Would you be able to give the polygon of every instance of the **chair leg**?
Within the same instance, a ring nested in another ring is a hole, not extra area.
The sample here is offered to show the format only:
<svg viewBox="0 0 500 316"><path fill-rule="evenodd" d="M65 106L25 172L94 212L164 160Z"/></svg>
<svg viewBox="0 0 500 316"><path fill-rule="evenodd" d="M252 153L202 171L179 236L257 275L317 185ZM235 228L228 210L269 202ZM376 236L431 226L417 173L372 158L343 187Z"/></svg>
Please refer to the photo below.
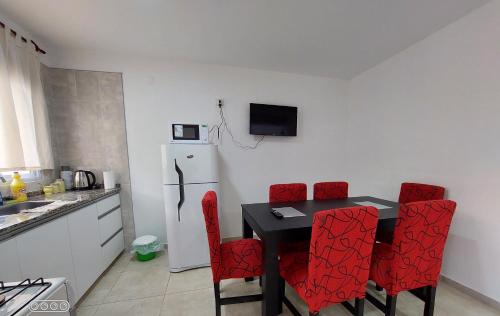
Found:
<svg viewBox="0 0 500 316"><path fill-rule="evenodd" d="M262 287L262 276L260 276L259 279L259 286Z"/></svg>
<svg viewBox="0 0 500 316"><path fill-rule="evenodd" d="M279 284L279 301L278 312L280 315L283 311L283 304L285 293L285 281L284 279L280 277Z"/></svg>
<svg viewBox="0 0 500 316"><path fill-rule="evenodd" d="M220 284L218 283L214 283L215 302L216 308L216 316L221 316L221 306L220 289Z"/></svg>
<svg viewBox="0 0 500 316"><path fill-rule="evenodd" d="M354 312L354 316L363 316L364 314L364 304L365 300L364 298L360 299L356 298L355 301Z"/></svg>
<svg viewBox="0 0 500 316"><path fill-rule="evenodd" d="M426 295L424 311L424 316L433 316L434 312L435 299L436 293L436 288L431 286L428 286L426 290Z"/></svg>
<svg viewBox="0 0 500 316"><path fill-rule="evenodd" d="M396 314L396 309L397 295L393 296L387 295L386 300L386 309L385 316L395 316Z"/></svg>

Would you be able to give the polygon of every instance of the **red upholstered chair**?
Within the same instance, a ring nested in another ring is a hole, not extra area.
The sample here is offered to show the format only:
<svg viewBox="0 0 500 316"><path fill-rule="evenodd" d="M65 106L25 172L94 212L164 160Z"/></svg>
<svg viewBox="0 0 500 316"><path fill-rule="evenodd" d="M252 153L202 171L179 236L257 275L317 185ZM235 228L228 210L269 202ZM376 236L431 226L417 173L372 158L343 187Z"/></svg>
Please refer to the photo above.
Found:
<svg viewBox="0 0 500 316"><path fill-rule="evenodd" d="M223 298L220 297L220 281L225 279L253 277L262 275L262 245L260 241L255 239L244 239L223 243L221 243L217 207L217 194L213 191L208 191L205 195L202 201L203 214L204 214L208 238L210 253L210 257L214 286L216 309L216 315L220 316L221 312L221 305L249 302L262 300L262 294L237 297Z"/></svg>
<svg viewBox="0 0 500 316"><path fill-rule="evenodd" d="M307 200L307 185L303 183L292 183L288 184L274 184L270 186L269 191L269 202L273 203L284 202L294 202L303 201Z"/></svg>
<svg viewBox="0 0 500 316"><path fill-rule="evenodd" d="M441 200L444 198L445 188L440 186L426 184L414 183L405 183L407 182L401 184L401 187L399 197L399 203L406 203L422 201L437 200ZM393 237L394 231L395 220L386 220L379 223L376 239L378 241L386 243L391 243ZM376 288L380 289L379 287Z"/></svg>
<svg viewBox="0 0 500 316"><path fill-rule="evenodd" d="M307 185L303 183L290 183L288 184L274 184L269 187L269 203L275 203L298 202L307 200ZM280 246L280 253L291 251L302 250L307 250L309 246L309 242L308 240L304 242L294 242L282 243Z"/></svg>
<svg viewBox="0 0 500 316"><path fill-rule="evenodd" d="M314 184L313 192L314 200L340 199L347 199L348 195L348 182L319 182Z"/></svg>
<svg viewBox="0 0 500 316"><path fill-rule="evenodd" d="M358 206L317 212L314 216L312 227L312 234L309 252L286 253L282 256L280 262L280 274L283 280L289 284L306 303L309 309L310 315L318 315L321 309L331 304L342 303L355 315L363 315L365 295L378 217L378 210L373 207ZM300 315L295 308L284 295L284 282L281 286L282 299L294 315ZM349 300L355 300L355 307L348 303Z"/></svg>
<svg viewBox="0 0 500 316"><path fill-rule="evenodd" d="M444 249L449 229L456 206L455 202L447 200L435 200L401 204L392 244L379 243L375 244L370 272L370 279L386 290L387 297L385 306L375 298L367 294L367 299L388 315L395 315L397 294L403 291L410 291L425 301L425 308L424 315L429 316L433 315L436 287L439 280Z"/></svg>
<svg viewBox="0 0 500 316"><path fill-rule="evenodd" d="M406 203L422 201L437 200L441 200L444 198L445 188L440 186L426 184L412 183L402 183L399 198L399 203Z"/></svg>

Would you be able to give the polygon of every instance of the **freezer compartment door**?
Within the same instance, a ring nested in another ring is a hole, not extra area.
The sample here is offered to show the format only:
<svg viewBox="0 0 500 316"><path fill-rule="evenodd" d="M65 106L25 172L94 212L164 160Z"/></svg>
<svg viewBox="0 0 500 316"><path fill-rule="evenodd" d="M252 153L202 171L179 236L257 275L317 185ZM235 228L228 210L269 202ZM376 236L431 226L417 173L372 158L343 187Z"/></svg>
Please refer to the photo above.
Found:
<svg viewBox="0 0 500 316"><path fill-rule="evenodd" d="M199 183L218 182L217 146L213 145L187 144L171 144L167 145L162 145L163 179L163 184L182 184L181 179L184 184Z"/></svg>
<svg viewBox="0 0 500 316"><path fill-rule="evenodd" d="M202 210L201 201L205 193L210 190L218 192L219 188L218 183L211 183L207 184L198 184L184 185L184 199L183 203L179 203L181 199L180 186L174 185L164 185L168 251L170 270L173 272L177 272L192 268L203 266L208 266L210 262L207 234Z"/></svg>

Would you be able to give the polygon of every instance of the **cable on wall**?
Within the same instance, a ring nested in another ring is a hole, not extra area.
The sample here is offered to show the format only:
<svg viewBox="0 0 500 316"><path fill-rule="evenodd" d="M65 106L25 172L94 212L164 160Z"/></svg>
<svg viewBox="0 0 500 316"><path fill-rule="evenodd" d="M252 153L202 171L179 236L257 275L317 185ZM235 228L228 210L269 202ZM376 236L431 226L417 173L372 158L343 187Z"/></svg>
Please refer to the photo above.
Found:
<svg viewBox="0 0 500 316"><path fill-rule="evenodd" d="M223 138L225 131L229 135L234 145L242 149L247 150L251 150L256 149L263 140L264 140L265 136L261 136L254 145L248 145L244 144L235 138L224 115L222 100L218 100L219 113L220 119L219 123L211 127L209 131L209 138L212 139L216 134L219 141Z"/></svg>

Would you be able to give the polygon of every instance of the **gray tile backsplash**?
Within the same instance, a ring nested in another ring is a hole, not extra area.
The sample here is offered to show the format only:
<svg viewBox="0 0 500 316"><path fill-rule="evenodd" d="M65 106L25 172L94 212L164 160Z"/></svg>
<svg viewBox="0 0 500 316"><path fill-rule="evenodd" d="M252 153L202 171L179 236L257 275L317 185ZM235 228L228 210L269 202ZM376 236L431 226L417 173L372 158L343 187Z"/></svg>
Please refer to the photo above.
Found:
<svg viewBox="0 0 500 316"><path fill-rule="evenodd" d="M117 174L117 181L122 187L121 195L125 241L129 247L135 236L133 213L125 122L122 77L121 73L100 72L53 68L42 66L42 78L48 106L56 166L67 165L74 169L83 169L90 170L95 173L98 182L102 183L102 171L111 170Z"/></svg>

